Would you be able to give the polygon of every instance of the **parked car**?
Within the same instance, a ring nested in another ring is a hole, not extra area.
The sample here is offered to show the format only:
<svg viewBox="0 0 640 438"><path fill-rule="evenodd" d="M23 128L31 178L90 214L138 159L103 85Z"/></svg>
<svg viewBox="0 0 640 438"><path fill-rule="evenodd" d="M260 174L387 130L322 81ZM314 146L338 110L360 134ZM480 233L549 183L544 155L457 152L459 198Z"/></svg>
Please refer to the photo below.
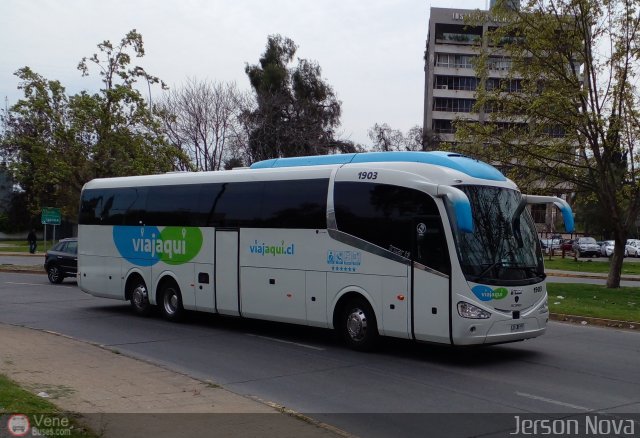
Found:
<svg viewBox="0 0 640 438"><path fill-rule="evenodd" d="M573 245L573 249L577 257L594 257L600 255L600 246L597 245L596 240L592 237L580 237L575 241Z"/></svg>
<svg viewBox="0 0 640 438"><path fill-rule="evenodd" d="M561 246L561 240L559 239L555 239L549 238L551 239L540 239L543 247L547 252L549 249L558 250L559 250Z"/></svg>
<svg viewBox="0 0 640 438"><path fill-rule="evenodd" d="M46 252L44 267L47 273L49 281L55 284L59 284L67 277L75 277L77 273L77 238L61 239L54 247Z"/></svg>
<svg viewBox="0 0 640 438"><path fill-rule="evenodd" d="M615 241L611 240L608 240L603 242L600 253L602 256L609 257L613 254L614 251Z"/></svg>
<svg viewBox="0 0 640 438"><path fill-rule="evenodd" d="M636 239L630 239L626 241L625 249L627 254L631 257L638 257L640 254L640 240Z"/></svg>
<svg viewBox="0 0 640 438"><path fill-rule="evenodd" d="M563 241L561 245L561 250L566 251L572 251L573 249L574 239L567 239Z"/></svg>

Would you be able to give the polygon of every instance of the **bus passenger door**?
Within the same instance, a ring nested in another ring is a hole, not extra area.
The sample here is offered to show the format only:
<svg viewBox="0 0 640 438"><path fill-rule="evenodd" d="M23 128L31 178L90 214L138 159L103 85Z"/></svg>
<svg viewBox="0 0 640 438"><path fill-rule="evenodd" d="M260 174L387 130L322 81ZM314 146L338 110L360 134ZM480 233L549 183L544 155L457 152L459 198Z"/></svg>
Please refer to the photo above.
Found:
<svg viewBox="0 0 640 438"><path fill-rule="evenodd" d="M216 230L215 235L215 300L218 313L222 314L240 316L239 301L239 231L237 230Z"/></svg>
<svg viewBox="0 0 640 438"><path fill-rule="evenodd" d="M446 240L439 215L416 218L413 223L412 280L412 333L416 340L444 343L450 343L450 329L449 325L450 317L450 263Z"/></svg>

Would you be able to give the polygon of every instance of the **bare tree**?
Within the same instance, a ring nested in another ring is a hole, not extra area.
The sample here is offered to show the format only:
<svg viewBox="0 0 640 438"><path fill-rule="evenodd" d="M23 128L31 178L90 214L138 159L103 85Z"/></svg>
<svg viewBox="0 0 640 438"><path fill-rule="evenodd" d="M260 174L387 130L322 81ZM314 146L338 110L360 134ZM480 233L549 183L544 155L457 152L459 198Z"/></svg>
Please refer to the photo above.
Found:
<svg viewBox="0 0 640 438"><path fill-rule="evenodd" d="M376 123L368 132L369 137L373 143L373 151L430 151L438 149L440 142L439 136L434 131L424 131L423 128L417 125L411 128L404 134L399 130L391 128L387 123L379 124Z"/></svg>
<svg viewBox="0 0 640 438"><path fill-rule="evenodd" d="M163 123L166 135L172 144L186 153L191 158L191 166L194 170L203 171L220 170L228 159L235 157L235 152L242 149L240 143L244 142L242 133L241 116L247 105L246 99L234 83L221 83L189 78L182 87L166 93L157 108Z"/></svg>

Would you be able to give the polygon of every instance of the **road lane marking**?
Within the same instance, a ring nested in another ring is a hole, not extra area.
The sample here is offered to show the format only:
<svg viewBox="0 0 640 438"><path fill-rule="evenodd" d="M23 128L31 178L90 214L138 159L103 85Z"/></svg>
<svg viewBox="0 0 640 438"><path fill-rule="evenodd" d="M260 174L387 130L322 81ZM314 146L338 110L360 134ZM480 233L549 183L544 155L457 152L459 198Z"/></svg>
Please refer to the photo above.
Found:
<svg viewBox="0 0 640 438"><path fill-rule="evenodd" d="M294 342L276 338L259 335L258 335L247 333L247 335L277 342L294 345L297 346L315 350L320 351L325 351L325 349L320 347Z"/></svg>
<svg viewBox="0 0 640 438"><path fill-rule="evenodd" d="M19 285L23 285L40 286L45 286L48 284L36 283L38 284L32 283L31 283L13 282L5 282L5 284Z"/></svg>
<svg viewBox="0 0 640 438"><path fill-rule="evenodd" d="M516 392L516 395L527 398L535 400L542 401L552 404L570 408L578 410L587 411L592 411L593 409L556 400L535 395L521 392Z"/></svg>

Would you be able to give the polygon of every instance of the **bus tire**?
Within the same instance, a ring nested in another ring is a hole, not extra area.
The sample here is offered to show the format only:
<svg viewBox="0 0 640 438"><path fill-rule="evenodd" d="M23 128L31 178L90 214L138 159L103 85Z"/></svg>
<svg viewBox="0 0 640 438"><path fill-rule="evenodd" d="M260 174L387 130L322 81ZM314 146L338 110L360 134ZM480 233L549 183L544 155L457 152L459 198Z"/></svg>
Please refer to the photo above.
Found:
<svg viewBox="0 0 640 438"><path fill-rule="evenodd" d="M162 282L159 293L159 298L158 303L164 318L173 322L177 322L183 319L184 315L184 309L182 303L181 291L175 281L171 279Z"/></svg>
<svg viewBox="0 0 640 438"><path fill-rule="evenodd" d="M141 316L147 316L151 311L152 306L150 305L148 290L144 281L142 278L136 275L131 281L131 285L129 290L131 307L135 313Z"/></svg>
<svg viewBox="0 0 640 438"><path fill-rule="evenodd" d="M372 308L366 299L360 297L349 300L343 308L340 320L339 328L346 343L350 348L360 351L371 351L375 346L378 339L378 332L376 319Z"/></svg>

